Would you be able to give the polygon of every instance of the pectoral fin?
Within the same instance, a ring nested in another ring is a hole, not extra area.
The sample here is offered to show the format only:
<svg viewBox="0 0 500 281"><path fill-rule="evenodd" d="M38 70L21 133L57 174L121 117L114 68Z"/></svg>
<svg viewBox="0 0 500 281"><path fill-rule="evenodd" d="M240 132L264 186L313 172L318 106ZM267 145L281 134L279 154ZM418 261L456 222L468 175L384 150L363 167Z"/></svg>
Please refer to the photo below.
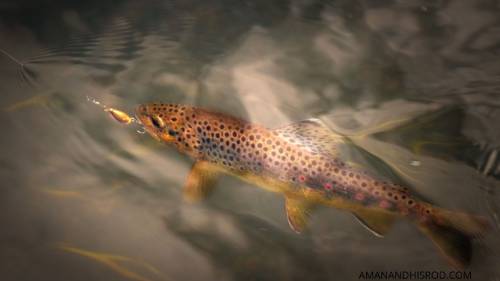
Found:
<svg viewBox="0 0 500 281"><path fill-rule="evenodd" d="M286 209L288 222L290 226L295 232L299 233L303 232L307 224L310 214L312 206L311 204L303 200L287 197L286 198L285 205Z"/></svg>
<svg viewBox="0 0 500 281"><path fill-rule="evenodd" d="M382 212L373 211L365 210L358 210L352 213L359 222L373 234L378 237L382 237L389 231L393 224L395 219L394 215L389 214Z"/></svg>
<svg viewBox="0 0 500 281"><path fill-rule="evenodd" d="M184 200L191 202L197 202L207 197L209 193L213 190L217 178L219 173L212 164L204 161L198 161L194 163L194 164L187 178L183 191Z"/></svg>

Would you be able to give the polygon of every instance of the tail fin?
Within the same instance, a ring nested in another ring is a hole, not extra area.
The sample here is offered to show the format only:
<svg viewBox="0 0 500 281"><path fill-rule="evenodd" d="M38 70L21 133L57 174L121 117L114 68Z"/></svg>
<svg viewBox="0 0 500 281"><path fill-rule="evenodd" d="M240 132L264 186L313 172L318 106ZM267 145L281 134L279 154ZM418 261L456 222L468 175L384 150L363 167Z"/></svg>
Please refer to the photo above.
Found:
<svg viewBox="0 0 500 281"><path fill-rule="evenodd" d="M472 239L480 236L488 230L490 226L486 218L463 213L457 213L441 209L435 209L435 215L433 220L418 223L419 229L431 239L452 266L459 269L463 269L469 265L472 254Z"/></svg>
<svg viewBox="0 0 500 281"><path fill-rule="evenodd" d="M440 223L457 229L471 237L476 237L480 236L489 230L491 226L487 219L483 217L460 212L456 212L438 208L433 208L437 218L436 220Z"/></svg>

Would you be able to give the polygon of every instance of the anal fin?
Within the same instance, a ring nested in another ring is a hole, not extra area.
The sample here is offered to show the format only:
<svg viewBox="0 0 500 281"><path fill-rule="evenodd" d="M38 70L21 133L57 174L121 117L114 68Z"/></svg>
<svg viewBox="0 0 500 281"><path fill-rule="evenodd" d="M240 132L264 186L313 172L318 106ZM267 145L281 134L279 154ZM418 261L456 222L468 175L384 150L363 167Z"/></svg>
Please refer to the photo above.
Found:
<svg viewBox="0 0 500 281"><path fill-rule="evenodd" d="M373 234L378 237L382 237L389 231L393 224L396 216L386 213L377 211L363 210L357 210L353 212L353 214L359 222Z"/></svg>
<svg viewBox="0 0 500 281"><path fill-rule="evenodd" d="M205 161L198 161L193 164L191 171L190 171L183 189L183 196L185 201L192 202L197 202L203 199L208 196L213 189L217 178L219 173L213 165Z"/></svg>
<svg viewBox="0 0 500 281"><path fill-rule="evenodd" d="M310 214L312 207L310 203L304 200L300 199L292 198L287 196L285 201L285 205L287 216L288 222L291 228L297 233L301 233L305 230Z"/></svg>

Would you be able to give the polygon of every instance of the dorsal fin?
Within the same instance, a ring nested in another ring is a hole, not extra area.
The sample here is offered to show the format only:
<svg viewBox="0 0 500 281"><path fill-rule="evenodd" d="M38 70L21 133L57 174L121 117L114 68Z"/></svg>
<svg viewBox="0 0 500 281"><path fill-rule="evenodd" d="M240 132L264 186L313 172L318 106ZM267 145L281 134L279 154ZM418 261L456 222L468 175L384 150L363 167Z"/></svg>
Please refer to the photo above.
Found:
<svg viewBox="0 0 500 281"><path fill-rule="evenodd" d="M376 175L381 178L399 179L386 164L380 159L357 145L348 137L332 129L319 119L311 118L284 126L273 130L279 137L286 141L303 149L320 154L328 158L340 160L352 168L361 171Z"/></svg>
<svg viewBox="0 0 500 281"><path fill-rule="evenodd" d="M281 127L274 130L281 138L293 144L301 147L309 151L325 155L331 157L339 157L339 145L346 142L343 136L336 133L329 128L318 119L311 118Z"/></svg>

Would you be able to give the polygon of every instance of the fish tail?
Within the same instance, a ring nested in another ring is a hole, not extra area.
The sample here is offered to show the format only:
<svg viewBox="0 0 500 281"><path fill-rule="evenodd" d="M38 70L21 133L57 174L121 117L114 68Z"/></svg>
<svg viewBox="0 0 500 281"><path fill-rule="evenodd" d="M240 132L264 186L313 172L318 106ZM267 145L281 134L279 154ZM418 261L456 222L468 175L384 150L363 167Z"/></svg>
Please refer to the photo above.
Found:
<svg viewBox="0 0 500 281"><path fill-rule="evenodd" d="M488 230L490 226L486 218L465 213L455 212L437 208L433 208L433 215L426 219L420 220L417 224L420 230L429 237L452 266L459 269L463 269L470 264L472 253L472 239L480 236Z"/></svg>
<svg viewBox="0 0 500 281"><path fill-rule="evenodd" d="M436 214L435 220L443 224L451 226L457 229L471 237L477 237L482 235L489 230L491 226L488 220L483 216L474 215L466 213L460 212L456 212L439 208L435 208L434 211Z"/></svg>

